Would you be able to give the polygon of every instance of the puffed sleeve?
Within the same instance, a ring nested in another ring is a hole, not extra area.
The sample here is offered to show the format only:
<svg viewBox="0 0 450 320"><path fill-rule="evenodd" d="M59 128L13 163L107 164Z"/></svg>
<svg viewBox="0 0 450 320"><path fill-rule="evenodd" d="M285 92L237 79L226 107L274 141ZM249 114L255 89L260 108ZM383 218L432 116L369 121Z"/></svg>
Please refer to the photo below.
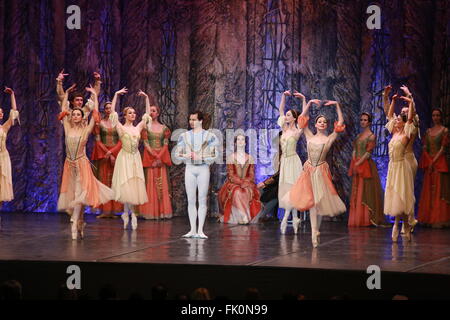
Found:
<svg viewBox="0 0 450 320"><path fill-rule="evenodd" d="M389 133L393 134L392 133L394 129L395 123L396 114L395 116L395 113L393 117L389 119L389 118L387 119L388 121L385 126L385 127L389 132Z"/></svg>
<svg viewBox="0 0 450 320"><path fill-rule="evenodd" d="M114 127L115 126L118 124L118 113L116 112L112 112L109 117L109 119Z"/></svg>
<svg viewBox="0 0 450 320"><path fill-rule="evenodd" d="M68 114L69 116L69 112L67 111L63 111L59 113L57 119L59 121L63 120Z"/></svg>
<svg viewBox="0 0 450 320"><path fill-rule="evenodd" d="M405 133L409 139L412 136L417 135L418 131L418 129L414 123L414 121L410 123L408 122L406 123L404 129Z"/></svg>
<svg viewBox="0 0 450 320"><path fill-rule="evenodd" d="M308 125L309 120L309 116L299 116L297 120L297 125L298 123L299 128L303 129L307 127Z"/></svg>
<svg viewBox="0 0 450 320"><path fill-rule="evenodd" d="M185 151L186 146L185 141L185 132L178 137L177 145L175 147L175 151L172 156L173 156L174 160L180 163L186 163L187 161L188 160L181 156Z"/></svg>
<svg viewBox="0 0 450 320"><path fill-rule="evenodd" d="M14 125L14 121L17 119L20 126L20 123L19 112L20 111L16 110L11 109L10 112L11 124Z"/></svg>
<svg viewBox="0 0 450 320"><path fill-rule="evenodd" d="M215 134L210 133L208 136L208 140L206 156L202 157L206 164L212 164L218 157L218 152L217 150L219 142Z"/></svg>
<svg viewBox="0 0 450 320"><path fill-rule="evenodd" d="M140 130L143 130L145 128L149 131L151 131L152 124L152 120L151 116L147 113L144 113L139 124L140 128Z"/></svg>
<svg viewBox="0 0 450 320"><path fill-rule="evenodd" d="M173 165L172 164L170 156L169 147L169 141L171 133L169 128L166 127L163 132L164 132L164 136L163 145L161 150L159 153L160 158L163 163L169 166Z"/></svg>
<svg viewBox="0 0 450 320"><path fill-rule="evenodd" d="M337 120L336 122L335 120L334 127L334 132L339 133L341 133L345 131L345 126L346 128L345 124L339 125Z"/></svg>

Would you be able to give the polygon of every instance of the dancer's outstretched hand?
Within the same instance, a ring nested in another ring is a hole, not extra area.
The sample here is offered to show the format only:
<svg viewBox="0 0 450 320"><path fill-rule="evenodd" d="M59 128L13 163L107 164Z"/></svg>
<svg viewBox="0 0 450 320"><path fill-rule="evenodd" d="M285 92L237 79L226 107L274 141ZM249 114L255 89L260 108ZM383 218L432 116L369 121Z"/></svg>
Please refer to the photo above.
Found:
<svg viewBox="0 0 450 320"><path fill-rule="evenodd" d="M95 90L92 86L93 85L89 85L89 87L87 87L84 89L94 95L98 95L97 94Z"/></svg>
<svg viewBox="0 0 450 320"><path fill-rule="evenodd" d="M387 96L387 94L388 96L391 90L392 90L392 86L390 84L388 85L384 88L384 90L383 94Z"/></svg>
<svg viewBox="0 0 450 320"><path fill-rule="evenodd" d="M335 105L339 102L336 101L327 101L324 105L324 106L328 106Z"/></svg>
<svg viewBox="0 0 450 320"><path fill-rule="evenodd" d="M406 85L403 85L400 87L400 91L401 89L405 94L406 96L410 96L412 95L410 91Z"/></svg>
<svg viewBox="0 0 450 320"><path fill-rule="evenodd" d="M61 81L63 81L65 76L70 75L66 73L64 73L64 69L62 69L58 75L56 79L56 80Z"/></svg>
<svg viewBox="0 0 450 320"><path fill-rule="evenodd" d="M144 92L141 90L140 89L137 95L140 96L144 97L148 97L148 95Z"/></svg>
<svg viewBox="0 0 450 320"><path fill-rule="evenodd" d="M400 99L407 102L407 103L411 103L412 101L412 99L408 97L402 96L398 98L400 98Z"/></svg>
<svg viewBox="0 0 450 320"><path fill-rule="evenodd" d="M66 92L70 93L76 90L76 83L72 84L66 91Z"/></svg>
<svg viewBox="0 0 450 320"><path fill-rule="evenodd" d="M309 102L313 104L315 104L319 105L321 101L322 100L316 99L311 99Z"/></svg>
<svg viewBox="0 0 450 320"><path fill-rule="evenodd" d="M291 94L289 90L288 90L284 92L283 91L283 95L287 96L291 96Z"/></svg>
<svg viewBox="0 0 450 320"><path fill-rule="evenodd" d="M15 93L14 92L11 88L5 86L5 88L4 92L11 95Z"/></svg>
<svg viewBox="0 0 450 320"><path fill-rule="evenodd" d="M116 94L120 95L124 95L124 94L128 93L128 89L125 87L121 89L116 92Z"/></svg>
<svg viewBox="0 0 450 320"><path fill-rule="evenodd" d="M293 96L294 94L294 97L301 99L305 99L305 96L301 93L295 90Z"/></svg>

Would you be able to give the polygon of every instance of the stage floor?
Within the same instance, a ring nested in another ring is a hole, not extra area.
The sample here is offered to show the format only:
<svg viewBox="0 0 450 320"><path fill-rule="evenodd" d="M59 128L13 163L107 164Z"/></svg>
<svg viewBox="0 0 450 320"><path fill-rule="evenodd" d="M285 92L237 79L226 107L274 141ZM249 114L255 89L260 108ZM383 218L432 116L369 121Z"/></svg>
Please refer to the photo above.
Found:
<svg viewBox="0 0 450 320"><path fill-rule="evenodd" d="M214 219L207 219L205 230L210 239L185 239L179 237L188 231L188 218L178 217L164 221L150 221L140 220L137 231L123 230L121 219L96 219L94 215L88 215L85 240L72 241L70 237L69 216L62 214L43 214L1 213L0 260L33 261L62 261L179 264L230 265L300 268L313 268L343 270L365 270L370 265L377 265L384 271L417 273L450 274L450 229L431 229L417 227L411 242L393 244L390 238L391 229L370 227L364 228L349 228L342 222L323 222L321 229L321 245L316 249L312 248L309 222L303 225L298 235L294 235L290 225L286 235L280 235L278 222L246 226L220 224Z"/></svg>

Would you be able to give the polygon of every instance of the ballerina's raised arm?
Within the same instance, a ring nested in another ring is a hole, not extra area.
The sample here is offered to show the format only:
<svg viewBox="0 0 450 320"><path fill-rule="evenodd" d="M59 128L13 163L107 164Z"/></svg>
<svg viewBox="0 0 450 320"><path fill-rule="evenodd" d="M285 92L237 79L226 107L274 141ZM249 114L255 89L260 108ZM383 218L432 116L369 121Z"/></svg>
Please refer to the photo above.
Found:
<svg viewBox="0 0 450 320"><path fill-rule="evenodd" d="M330 143L331 143L337 138L337 134L343 132L345 128L343 114L340 105L337 101L329 101L324 104L326 106L330 106L334 105L336 106L336 110L338 117L338 121L335 122L334 126L334 130L332 134L331 133L329 137L330 139Z"/></svg>
<svg viewBox="0 0 450 320"><path fill-rule="evenodd" d="M307 104L304 100L303 104L303 108L302 112L298 118L298 124L300 128L303 128L303 131L307 139L309 139L314 136L314 135L309 128L308 125L309 116L308 115L309 109L313 103L314 104L320 105L320 100L316 99L311 99Z"/></svg>

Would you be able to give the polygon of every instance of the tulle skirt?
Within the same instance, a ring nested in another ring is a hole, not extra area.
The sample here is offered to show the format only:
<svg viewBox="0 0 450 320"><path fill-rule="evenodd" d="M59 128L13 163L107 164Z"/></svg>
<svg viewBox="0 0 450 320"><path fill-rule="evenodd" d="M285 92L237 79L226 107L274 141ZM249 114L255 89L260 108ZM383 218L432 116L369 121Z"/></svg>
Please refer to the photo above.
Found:
<svg viewBox="0 0 450 320"><path fill-rule="evenodd" d="M114 200L118 201L122 203L127 203L135 205L140 205L146 203L148 200L145 184L145 179L141 157L139 152L131 153L121 149L118 155L115 163L112 184L112 188L115 194Z"/></svg>
<svg viewBox="0 0 450 320"><path fill-rule="evenodd" d="M315 168L307 161L299 177L289 193L285 196L284 200L289 201L291 205L299 211L305 211L314 207L317 211L317 214L324 216L335 216L346 211L345 205L337 193L334 187L331 179L331 175L328 164L324 162Z"/></svg>
<svg viewBox="0 0 450 320"><path fill-rule="evenodd" d="M97 207L113 199L114 195L113 191L95 178L89 161L85 156L77 160L73 161L66 158L64 165L60 194L58 202L58 210L65 210L72 209L77 205L86 205L94 207Z"/></svg>
<svg viewBox="0 0 450 320"><path fill-rule="evenodd" d="M12 183L12 176L11 163L8 151L6 149L0 152L0 202L9 201L13 200L14 197Z"/></svg>

